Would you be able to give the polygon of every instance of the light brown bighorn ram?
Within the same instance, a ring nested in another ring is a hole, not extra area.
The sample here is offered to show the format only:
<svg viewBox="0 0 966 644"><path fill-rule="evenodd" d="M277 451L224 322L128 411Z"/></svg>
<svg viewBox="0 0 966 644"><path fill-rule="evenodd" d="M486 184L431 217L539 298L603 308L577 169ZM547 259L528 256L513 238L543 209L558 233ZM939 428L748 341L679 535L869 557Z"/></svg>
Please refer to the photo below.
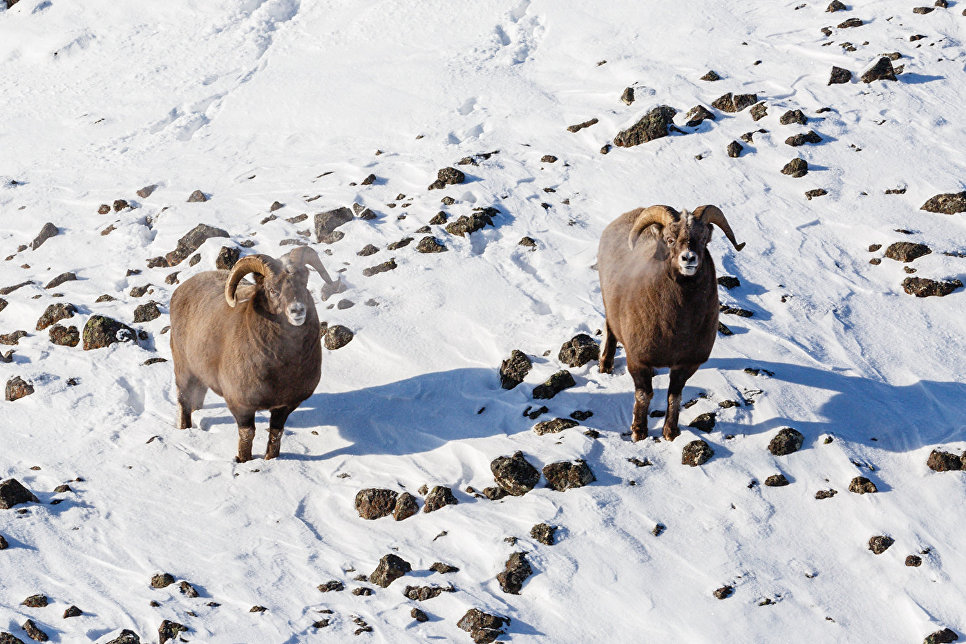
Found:
<svg viewBox="0 0 966 644"><path fill-rule="evenodd" d="M723 212L714 205L701 206L691 213L660 205L628 211L608 225L601 237L598 254L598 267L606 320L606 328L599 366L601 373L611 373L617 341L625 347L628 370L635 384L635 402L631 427L633 441L646 438L649 405L653 396L652 379L656 368L670 367L670 379L663 435L667 441L679 436L678 422L681 393L686 382L708 358L716 338L719 308L715 270L707 245L711 238L711 225L718 226L739 252L745 244L738 244Z"/></svg>

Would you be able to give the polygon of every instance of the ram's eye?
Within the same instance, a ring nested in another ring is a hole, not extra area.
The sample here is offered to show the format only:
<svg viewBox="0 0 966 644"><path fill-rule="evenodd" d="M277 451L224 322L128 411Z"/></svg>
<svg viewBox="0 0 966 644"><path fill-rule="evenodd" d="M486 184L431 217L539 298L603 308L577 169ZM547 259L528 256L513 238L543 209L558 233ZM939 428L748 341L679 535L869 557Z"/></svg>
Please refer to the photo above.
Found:
<svg viewBox="0 0 966 644"><path fill-rule="evenodd" d="M669 237L665 240L667 244L668 245L670 246L674 244L674 239Z"/></svg>

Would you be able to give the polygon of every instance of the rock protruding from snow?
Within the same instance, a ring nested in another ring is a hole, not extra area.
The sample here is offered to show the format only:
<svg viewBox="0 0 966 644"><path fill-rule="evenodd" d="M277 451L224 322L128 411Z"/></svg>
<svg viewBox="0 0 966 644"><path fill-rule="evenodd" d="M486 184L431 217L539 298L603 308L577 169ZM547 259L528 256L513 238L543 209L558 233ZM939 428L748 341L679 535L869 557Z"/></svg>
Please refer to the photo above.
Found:
<svg viewBox="0 0 966 644"><path fill-rule="evenodd" d="M862 74L861 80L866 83L871 83L877 80L888 80L895 81L897 80L891 59L886 56L881 56L871 68Z"/></svg>
<svg viewBox="0 0 966 644"><path fill-rule="evenodd" d="M59 234L59 230L51 221L44 224L39 233L31 243L29 247L33 250L36 250L49 239Z"/></svg>
<svg viewBox="0 0 966 644"><path fill-rule="evenodd" d="M204 224L199 224L183 236L178 242L175 250L168 253L163 257L169 267L176 266L191 255L202 246L207 239L215 237L221 237L225 238L230 237L229 233L222 229Z"/></svg>
<svg viewBox="0 0 966 644"><path fill-rule="evenodd" d="M510 357L502 362L500 369L501 386L505 389L512 389L523 382L526 376L532 368L532 363L528 356L521 351L514 349L511 353Z"/></svg>
<svg viewBox="0 0 966 644"><path fill-rule="evenodd" d="M25 503L39 503L39 499L28 489L24 486L15 478L10 478L0 483L0 509L9 509L17 505Z"/></svg>
<svg viewBox="0 0 966 644"><path fill-rule="evenodd" d="M151 587L158 589L164 588L176 582L175 579L171 574L165 572L153 575L150 583Z"/></svg>
<svg viewBox="0 0 966 644"><path fill-rule="evenodd" d="M715 453L708 443L699 439L690 442L683 448L682 455L682 464L697 467L707 462Z"/></svg>
<svg viewBox="0 0 966 644"><path fill-rule="evenodd" d="M533 430L538 435L542 435L550 433L559 433L569 428L578 426L578 423L574 420L566 418L556 418L551 420L541 422L534 425Z"/></svg>
<svg viewBox="0 0 966 644"><path fill-rule="evenodd" d="M619 147L630 147L668 136L670 130L674 127L673 118L678 111L668 105L662 105L652 109L635 124L629 128L618 133L614 139L614 144Z"/></svg>
<svg viewBox="0 0 966 644"><path fill-rule="evenodd" d="M19 376L14 376L7 381L5 388L5 400L11 402L18 400L34 393L34 388L32 384L24 380Z"/></svg>
<svg viewBox="0 0 966 644"><path fill-rule="evenodd" d="M876 485L866 477L858 476L852 479L849 486L849 491L861 495L869 493L877 493L878 491Z"/></svg>
<svg viewBox="0 0 966 644"><path fill-rule="evenodd" d="M368 577L369 582L384 588L388 587L392 582L408 573L412 570L411 564L397 555L389 553L381 558L376 568Z"/></svg>
<svg viewBox="0 0 966 644"><path fill-rule="evenodd" d="M927 460L927 466L931 469L938 472L953 471L961 470L966 468L966 459L951 453L939 450L933 450L930 454Z"/></svg>
<svg viewBox="0 0 966 644"><path fill-rule="evenodd" d="M116 638L106 643L107 644L141 644L141 641L138 635L129 629L123 629Z"/></svg>
<svg viewBox="0 0 966 644"><path fill-rule="evenodd" d="M780 474L771 475L766 478L764 482L765 486L772 487L781 487L789 485L789 481L787 479L784 474L778 473Z"/></svg>
<svg viewBox="0 0 966 644"><path fill-rule="evenodd" d="M543 475L547 480L547 484L551 489L562 492L568 489L582 487L596 480L592 471L584 460L577 460L573 462L567 461L557 462L546 465L543 469Z"/></svg>
<svg viewBox="0 0 966 644"><path fill-rule="evenodd" d="M572 368L579 367L599 358L599 345L591 336L582 333L577 335L562 345L558 355L558 360Z"/></svg>
<svg viewBox="0 0 966 644"><path fill-rule="evenodd" d="M474 608L469 610L460 619L457 624L459 628L470 633L471 637L476 644L489 644L505 633L503 627L509 623L510 619L486 613L478 609Z"/></svg>
<svg viewBox="0 0 966 644"><path fill-rule="evenodd" d="M510 555L505 565L505 569L496 576L503 592L510 594L519 594L526 579L533 574L532 568L526 559L526 553L522 552L516 552Z"/></svg>
<svg viewBox="0 0 966 644"><path fill-rule="evenodd" d="M447 224L444 228L450 234L462 237L482 229L487 225L494 226L492 216L500 212L492 207L475 208L469 216L464 215L459 217L454 221Z"/></svg>
<svg viewBox="0 0 966 644"><path fill-rule="evenodd" d="M439 170L437 174L437 178L433 183L428 186L428 190L443 189L448 185L454 185L463 183L466 179L465 174L461 171L452 167L447 167Z"/></svg>
<svg viewBox="0 0 966 644"><path fill-rule="evenodd" d="M67 303L58 303L49 305L39 319L36 326L36 330L40 331L62 320L73 316L77 310L73 304Z"/></svg>
<svg viewBox="0 0 966 644"><path fill-rule="evenodd" d="M342 325L333 325L326 328L324 334L324 342L326 349L332 351L340 349L349 343L354 337L353 332L348 328Z"/></svg>
<svg viewBox="0 0 966 644"><path fill-rule="evenodd" d="M353 214L351 209L346 207L341 207L331 210L316 214L314 221L314 231L318 242L321 243L331 244L343 238L344 233L335 229L349 222L353 219Z"/></svg>
<svg viewBox="0 0 966 644"><path fill-rule="evenodd" d="M798 157L790 161L782 168L781 172L794 178L799 178L806 175L808 172L808 164L805 159Z"/></svg>
<svg viewBox="0 0 966 644"><path fill-rule="evenodd" d="M530 531L530 536L537 541L545 545L555 545L555 533L558 527L554 526L551 526L545 523L540 523L533 526Z"/></svg>
<svg viewBox="0 0 966 644"><path fill-rule="evenodd" d="M804 436L793 428L787 427L780 430L769 442L768 449L773 455L780 456L791 454L801 449L804 440Z"/></svg>
<svg viewBox="0 0 966 644"><path fill-rule="evenodd" d="M396 521L401 521L414 515L418 512L418 503L415 497L411 494L407 492L402 492L397 499L393 511L393 516Z"/></svg>
<svg viewBox="0 0 966 644"><path fill-rule="evenodd" d="M533 399L551 399L561 391L577 385L571 373L566 370L560 370L552 375L546 382L534 388L533 395Z"/></svg>
<svg viewBox="0 0 966 644"><path fill-rule="evenodd" d="M164 644L170 640L177 640L180 633L189 631L188 627L176 622L164 619L158 629L159 640L159 644Z"/></svg>
<svg viewBox="0 0 966 644"><path fill-rule="evenodd" d="M966 190L958 193L948 193L938 194L930 198L922 205L920 209L930 212L950 215L959 213L966 212Z"/></svg>
<svg viewBox="0 0 966 644"><path fill-rule="evenodd" d="M926 255L932 252L930 248L924 244L909 242L895 242L886 249L884 256L897 261L906 262L911 262L918 258Z"/></svg>
<svg viewBox="0 0 966 644"><path fill-rule="evenodd" d="M427 235L420 239L416 247L417 252L424 253L424 254L445 252L448 250L446 246L439 242L436 238L431 235Z"/></svg>
<svg viewBox="0 0 966 644"><path fill-rule="evenodd" d="M759 102L756 94L744 94L734 95L729 92L712 102L712 106L724 112L733 113L739 112Z"/></svg>
<svg viewBox="0 0 966 644"><path fill-rule="evenodd" d="M398 493L389 489L367 488L359 491L355 498L355 509L361 518L369 520L374 520L391 514L395 509L398 497Z"/></svg>
<svg viewBox="0 0 966 644"><path fill-rule="evenodd" d="M455 505L459 503L452 491L451 488L443 486L434 486L425 497L424 504L424 512L429 513L438 510L447 505Z"/></svg>
<svg viewBox="0 0 966 644"><path fill-rule="evenodd" d="M845 84L850 82L852 78L852 71L833 65L827 85L840 84Z"/></svg>
<svg viewBox="0 0 966 644"><path fill-rule="evenodd" d="M713 429L716 423L716 412L706 412L708 413L703 413L693 419L687 426L697 429L706 433L710 433Z"/></svg>
<svg viewBox="0 0 966 644"><path fill-rule="evenodd" d="M949 644L958 641L959 637L956 632L949 628L943 628L943 629L933 632L925 638L923 644Z"/></svg>
<svg viewBox="0 0 966 644"><path fill-rule="evenodd" d="M514 496L521 496L532 490L540 480L540 473L533 465L528 462L521 451L517 451L511 457L499 456L490 463L491 471L498 486L507 493Z"/></svg>
<svg viewBox="0 0 966 644"><path fill-rule="evenodd" d="M200 203L208 201L208 196L198 188L191 193L187 199L187 203Z"/></svg>
<svg viewBox="0 0 966 644"><path fill-rule="evenodd" d="M950 294L959 288L963 288L963 283L957 279L939 281L927 278L915 277L906 277L902 283L902 288L906 293L920 298L934 296L939 297L943 297Z"/></svg>
<svg viewBox="0 0 966 644"><path fill-rule="evenodd" d="M888 536L880 535L870 537L867 548L877 555L884 553L889 547L894 544L894 539Z"/></svg>
<svg viewBox="0 0 966 644"><path fill-rule="evenodd" d="M136 332L130 327L111 318L100 315L93 315L88 319L83 331L83 350L90 350L107 347L111 344L119 342L133 342L137 336Z"/></svg>
<svg viewBox="0 0 966 644"><path fill-rule="evenodd" d="M716 120L715 115L709 110L702 105L698 104L686 113L685 118L687 127L695 127L705 120Z"/></svg>

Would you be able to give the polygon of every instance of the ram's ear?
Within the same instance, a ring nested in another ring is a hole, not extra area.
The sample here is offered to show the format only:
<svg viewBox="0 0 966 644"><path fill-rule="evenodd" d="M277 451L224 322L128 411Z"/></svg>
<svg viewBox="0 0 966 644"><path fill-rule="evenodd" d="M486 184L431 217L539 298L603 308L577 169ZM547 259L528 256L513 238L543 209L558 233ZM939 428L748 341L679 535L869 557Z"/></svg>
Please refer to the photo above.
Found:
<svg viewBox="0 0 966 644"><path fill-rule="evenodd" d="M674 209L663 205L656 205L645 209L645 208L640 209L628 235L628 244L630 249L634 248L637 240L647 227L658 224L661 228L678 219L679 215Z"/></svg>

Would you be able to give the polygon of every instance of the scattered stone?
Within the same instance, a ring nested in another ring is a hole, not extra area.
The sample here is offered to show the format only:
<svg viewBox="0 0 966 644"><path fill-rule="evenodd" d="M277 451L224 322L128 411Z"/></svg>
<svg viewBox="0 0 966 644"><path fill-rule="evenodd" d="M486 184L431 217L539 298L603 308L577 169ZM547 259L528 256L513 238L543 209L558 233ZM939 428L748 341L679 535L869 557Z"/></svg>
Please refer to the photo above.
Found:
<svg viewBox="0 0 966 644"><path fill-rule="evenodd" d="M557 359L571 367L579 367L593 360L597 360L599 356L599 345L589 335L581 333L577 335L562 345Z"/></svg>
<svg viewBox="0 0 966 644"><path fill-rule="evenodd" d="M578 426L577 422L573 420L565 418L554 418L556 419L541 422L534 425L533 429L538 435L542 435L550 433L559 433L569 428Z"/></svg>
<svg viewBox="0 0 966 644"><path fill-rule="evenodd" d="M806 199L810 200L816 197L827 195L829 193L824 189L818 188L816 189L809 190L805 192Z"/></svg>
<svg viewBox="0 0 966 644"><path fill-rule="evenodd" d="M924 639L924 644L948 644L958 640L958 634L954 631L948 628L944 628L929 635Z"/></svg>
<svg viewBox="0 0 966 644"><path fill-rule="evenodd" d="M575 133L581 130L594 125L600 121L596 117L581 123L568 126L567 129L570 132Z"/></svg>
<svg viewBox="0 0 966 644"><path fill-rule="evenodd" d="M175 250L168 253L164 256L167 266L172 267L178 264L191 255L202 246L207 239L215 237L229 237L228 231L204 224L199 224L187 233L179 240Z"/></svg>
<svg viewBox="0 0 966 644"><path fill-rule="evenodd" d="M176 582L174 578L171 574L164 572L166 573L159 573L152 576L151 581L151 587L158 589L164 588Z"/></svg>
<svg viewBox="0 0 966 644"><path fill-rule="evenodd" d="M49 239L59 234L59 230L55 225L50 222L46 222L43 226L40 232L31 243L29 247L33 250L36 250Z"/></svg>
<svg viewBox="0 0 966 644"><path fill-rule="evenodd" d="M738 278L731 276L722 276L717 278L717 283L722 286L729 290L736 288L740 286L740 281Z"/></svg>
<svg viewBox="0 0 966 644"><path fill-rule="evenodd" d="M822 500L834 497L837 493L837 490L833 489L826 490L821 490L815 493L815 499Z"/></svg>
<svg viewBox="0 0 966 644"><path fill-rule="evenodd" d="M809 132L803 134L801 133L789 137L784 141L787 145L795 147L801 146L807 143L816 144L822 142L822 137L812 130L807 131Z"/></svg>
<svg viewBox="0 0 966 644"><path fill-rule="evenodd" d="M877 80L889 80L896 81L897 79L890 58L886 56L882 56L878 60L871 68L862 74L861 80L866 83L870 83Z"/></svg>
<svg viewBox="0 0 966 644"><path fill-rule="evenodd" d="M72 605L67 608L63 614L63 619L80 616L84 614L83 611L74 605Z"/></svg>
<svg viewBox="0 0 966 644"><path fill-rule="evenodd" d="M877 555L884 553L890 546L894 544L894 539L887 536L880 535L871 537L868 544L868 549Z"/></svg>
<svg viewBox="0 0 966 644"><path fill-rule="evenodd" d="M356 596L370 596L374 594L374 592L371 588L365 587L357 587L352 590L352 594Z"/></svg>
<svg viewBox="0 0 966 644"><path fill-rule="evenodd" d="M184 625L165 619L158 628L159 640L159 644L164 644L170 640L177 640L180 633L187 632L189 629Z"/></svg>
<svg viewBox="0 0 966 644"><path fill-rule="evenodd" d="M532 362L524 353L518 350L514 349L511 353L510 357L502 362L500 369L501 386L505 389L512 389L521 384L526 376L532 368Z"/></svg>
<svg viewBox="0 0 966 644"><path fill-rule="evenodd" d="M912 9L914 14L924 15L930 13L935 10L935 7L920 6Z"/></svg>
<svg viewBox="0 0 966 644"><path fill-rule="evenodd" d="M251 613L262 613L268 611L267 607L266 607L259 605L255 605L248 611Z"/></svg>
<svg viewBox="0 0 966 644"><path fill-rule="evenodd" d="M782 168L781 172L794 178L799 178L806 175L808 172L808 165L806 160L801 158L795 158L789 162Z"/></svg>
<svg viewBox="0 0 966 644"><path fill-rule="evenodd" d="M860 27L864 24L862 20L858 18L852 18L848 19L836 26L840 29Z"/></svg>
<svg viewBox="0 0 966 644"><path fill-rule="evenodd" d="M396 506L398 498L398 493L389 489L367 488L359 491L355 498L355 508L361 518L369 520L377 519L392 514Z"/></svg>
<svg viewBox="0 0 966 644"><path fill-rule="evenodd" d="M343 238L344 233L335 229L353 220L353 214L350 208L345 207L341 207L332 210L316 214L314 220L314 231L316 236L317 242L322 243L331 244Z"/></svg>
<svg viewBox="0 0 966 644"><path fill-rule="evenodd" d="M396 250L404 247L408 245L413 241L413 237L406 237L402 239L395 242L392 242L387 245L387 250Z"/></svg>
<svg viewBox="0 0 966 644"><path fill-rule="evenodd" d="M377 179L377 178L374 174L370 174L361 181L361 185L372 185Z"/></svg>
<svg viewBox="0 0 966 644"><path fill-rule="evenodd" d="M497 580L502 588L503 592L510 594L519 594L523 584L529 576L533 575L533 571L526 559L526 553L522 552L512 553L505 564L505 569L497 575Z"/></svg>
<svg viewBox="0 0 966 644"><path fill-rule="evenodd" d="M826 12L833 12L846 10L848 8L839 0L834 0L827 6Z"/></svg>
<svg viewBox="0 0 966 644"><path fill-rule="evenodd" d="M407 586L404 590L403 594L409 599L415 601L427 601L438 596L444 592L455 592L455 588L451 585L447 587L433 586Z"/></svg>
<svg viewBox="0 0 966 644"><path fill-rule="evenodd" d="M551 399L559 392L576 385L576 383L570 371L562 370L555 373L544 383L534 388L533 395L533 399Z"/></svg>
<svg viewBox="0 0 966 644"><path fill-rule="evenodd" d="M840 84L845 84L850 82L852 78L852 72L846 69L833 65L827 85Z"/></svg>
<svg viewBox="0 0 966 644"><path fill-rule="evenodd" d="M8 295L21 288L30 285L34 283L29 280L23 282L13 285L6 287L0 288L0 295Z"/></svg>
<svg viewBox="0 0 966 644"><path fill-rule="evenodd" d="M787 427L780 430L772 439L769 443L768 449L773 455L778 456L788 455L801 449L805 437L797 430Z"/></svg>
<svg viewBox="0 0 966 644"><path fill-rule="evenodd" d="M745 94L733 95L730 91L712 102L712 106L724 112L733 113L739 112L746 108L758 103L758 98L756 94Z"/></svg>
<svg viewBox="0 0 966 644"><path fill-rule="evenodd" d="M459 568L454 566L439 562L435 562L430 566L430 570L442 574L446 574L458 572Z"/></svg>
<svg viewBox="0 0 966 644"><path fill-rule="evenodd" d="M926 255L932 252L930 248L923 244L908 242L895 242L886 249L884 256L897 261L906 262L911 262L918 258Z"/></svg>
<svg viewBox="0 0 966 644"><path fill-rule="evenodd" d="M83 331L83 347L84 351L107 347L112 343L134 341L137 336L136 332L130 327L108 317L100 315L93 315L88 319Z"/></svg>
<svg viewBox="0 0 966 644"><path fill-rule="evenodd" d="M686 123L684 124L688 127L695 127L705 120L717 120L714 114L702 105L697 105L687 112L685 116Z"/></svg>
<svg viewBox="0 0 966 644"><path fill-rule="evenodd" d="M457 220L446 225L444 228L450 234L462 237L482 229L487 225L494 226L492 215L499 212L492 208L485 208L474 212L468 216L464 215L457 218Z"/></svg>
<svg viewBox="0 0 966 644"><path fill-rule="evenodd" d="M699 439L690 442L683 448L682 457L682 464L694 467L699 466L707 462L712 457L714 453L711 447L704 441Z"/></svg>
<svg viewBox="0 0 966 644"><path fill-rule="evenodd" d="M962 458L951 453L938 450L933 450L930 454L927 460L927 466L934 471L940 472L961 470L966 467L966 463Z"/></svg>
<svg viewBox="0 0 966 644"><path fill-rule="evenodd" d="M734 587L730 585L725 585L715 590L713 594L717 599L722 600L732 596L734 591Z"/></svg>
<svg viewBox="0 0 966 644"><path fill-rule="evenodd" d="M366 221L370 221L376 219L378 216L374 211L369 208L364 208L358 215L359 218Z"/></svg>
<svg viewBox="0 0 966 644"><path fill-rule="evenodd" d="M781 487L789 485L789 481L787 479L784 474L779 473L779 474L772 475L766 478L764 482L765 486L772 487Z"/></svg>
<svg viewBox="0 0 966 644"><path fill-rule="evenodd" d="M333 351L341 348L348 344L354 337L353 331L342 325L334 325L327 327L324 333L324 342L326 349Z"/></svg>
<svg viewBox="0 0 966 644"><path fill-rule="evenodd" d="M430 620L426 613L418 608L414 607L411 611L411 615L416 621L421 623Z"/></svg>
<svg viewBox="0 0 966 644"><path fill-rule="evenodd" d="M392 582L408 573L412 570L411 564L395 554L387 554L381 558L376 568L368 577L369 582L384 588L388 587Z"/></svg>
<svg viewBox="0 0 966 644"><path fill-rule="evenodd" d="M874 493L878 492L877 488L872 481L865 477L857 476L852 479L849 486L849 491L858 494Z"/></svg>
<svg viewBox="0 0 966 644"><path fill-rule="evenodd" d="M548 163L555 163L558 159L556 156L547 154L549 155L545 155L541 158L541 162Z"/></svg>
<svg viewBox="0 0 966 644"><path fill-rule="evenodd" d="M139 636L129 629L123 629L117 637L106 644L141 644Z"/></svg>
<svg viewBox="0 0 966 644"><path fill-rule="evenodd" d="M204 202L208 201L208 196L200 190L197 189L188 196L187 202L191 203Z"/></svg>
<svg viewBox="0 0 966 644"><path fill-rule="evenodd" d="M36 641L45 642L49 640L49 636L44 631L37 627L33 620L27 619L22 625L22 627L30 638Z"/></svg>
<svg viewBox="0 0 966 644"><path fill-rule="evenodd" d="M725 325L719 321L717 330L724 336L730 336L734 333Z"/></svg>
<svg viewBox="0 0 966 644"><path fill-rule="evenodd" d="M485 498L494 501L499 500L509 495L502 487L494 486L484 488L482 492Z"/></svg>
<svg viewBox="0 0 966 644"><path fill-rule="evenodd" d="M759 102L752 106L750 113L754 121L757 121L767 116L767 104L764 102Z"/></svg>
<svg viewBox="0 0 966 644"><path fill-rule="evenodd" d="M156 319L162 315L157 302L152 301L138 306L135 310L133 319L135 323L141 323L150 321Z"/></svg>
<svg viewBox="0 0 966 644"><path fill-rule="evenodd" d="M922 205L920 209L925 211L952 215L957 213L966 212L966 190L958 193L948 193L938 194L930 198Z"/></svg>
<svg viewBox="0 0 966 644"><path fill-rule="evenodd" d="M720 75L713 70L709 70L706 74L699 78L699 80L710 82L717 81L721 79Z"/></svg>
<svg viewBox="0 0 966 644"><path fill-rule="evenodd" d="M48 606L49 600L45 594L36 594L28 597L20 604L29 608L40 608Z"/></svg>
<svg viewBox="0 0 966 644"><path fill-rule="evenodd" d="M664 104L651 110L635 124L629 128L618 133L614 139L614 145L621 147L631 147L660 138L668 136L669 130L674 129L673 118L678 111Z"/></svg>
<svg viewBox="0 0 966 644"><path fill-rule="evenodd" d="M9 548L9 544L5 538L1 534L0 536L0 550L4 550L8 548Z"/></svg>
<svg viewBox="0 0 966 644"><path fill-rule="evenodd" d="M32 394L35 391L33 385L25 381L19 376L14 376L7 381L5 389L5 397L6 401L12 402Z"/></svg>
<svg viewBox="0 0 966 644"><path fill-rule="evenodd" d="M397 499L393 511L393 516L396 521L401 521L414 515L418 512L418 504L415 497L411 494L407 492L402 492Z"/></svg>
<svg viewBox="0 0 966 644"><path fill-rule="evenodd" d="M199 595L197 591L189 582L185 581L181 581L179 585L179 589L182 594L190 598L197 598Z"/></svg>
<svg viewBox="0 0 966 644"><path fill-rule="evenodd" d="M633 87L626 87L619 99L627 105L631 105L635 99L635 95Z"/></svg>
<svg viewBox="0 0 966 644"><path fill-rule="evenodd" d="M339 592L343 591L345 587L342 581L336 580L331 580L322 584L317 587L319 591L323 593L332 592Z"/></svg>
<svg viewBox="0 0 966 644"><path fill-rule="evenodd" d="M118 212L125 209L131 208L130 204L126 200L122 199L118 199L113 202L113 211Z"/></svg>
<svg viewBox="0 0 966 644"><path fill-rule="evenodd" d="M459 503L458 499L453 495L451 488L443 486L434 486L425 497L424 507L423 512L428 513L438 510L447 505L455 505Z"/></svg>
<svg viewBox="0 0 966 644"><path fill-rule="evenodd" d="M563 492L568 489L582 487L596 480L596 478L584 460L577 460L573 462L564 461L548 464L543 469L543 474L547 481L548 487L554 490Z"/></svg>
<svg viewBox="0 0 966 644"><path fill-rule="evenodd" d="M448 214L442 211L440 211L428 222L432 225L441 225L445 224L448 219Z"/></svg>
<svg viewBox="0 0 966 644"><path fill-rule="evenodd" d="M551 526L545 523L540 523L533 526L530 531L530 536L537 541L546 545L555 545L555 533L558 527L554 526Z"/></svg>
<svg viewBox="0 0 966 644"><path fill-rule="evenodd" d="M729 143L726 150L729 157L734 158L738 158L744 148L741 144L734 140L730 143Z"/></svg>
<svg viewBox="0 0 966 644"><path fill-rule="evenodd" d="M505 633L503 627L509 623L510 619L486 613L478 609L474 608L469 610L460 619L457 624L459 628L470 633L471 637L476 644L489 644Z"/></svg>
<svg viewBox="0 0 966 644"><path fill-rule="evenodd" d="M914 277L906 277L901 284L906 293L918 297L926 297L933 296L942 297L948 295L957 289L963 287L963 283L957 279L942 281L942 282L926 278Z"/></svg>
<svg viewBox="0 0 966 644"><path fill-rule="evenodd" d="M396 269L398 266L393 257L392 259L374 266L366 268L362 271L364 276L370 277L380 273L387 272Z"/></svg>
<svg viewBox="0 0 966 644"><path fill-rule="evenodd" d="M101 204L98 208L97 212L102 215L107 214L111 212L111 207L107 204Z"/></svg>
<svg viewBox="0 0 966 644"><path fill-rule="evenodd" d="M493 460L490 465L491 471L499 488L514 496L522 496L534 488L540 479L540 472L531 464L527 460L521 451L517 451L511 457L501 456Z"/></svg>
<svg viewBox="0 0 966 644"><path fill-rule="evenodd" d="M74 272L66 272L57 276L48 282L44 287L46 289L51 289L61 285L69 281L76 281L78 278Z"/></svg>
<svg viewBox="0 0 966 644"><path fill-rule="evenodd" d="M49 305L39 319L36 326L36 330L40 331L50 326L55 323L67 318L72 317L77 310L72 303L58 303Z"/></svg>
<svg viewBox="0 0 966 644"><path fill-rule="evenodd" d="M428 234L419 241L416 247L417 252L424 253L436 253L445 252L448 250L446 246L441 243L434 237Z"/></svg>
<svg viewBox="0 0 966 644"><path fill-rule="evenodd" d="M706 433L710 433L714 428L716 421L716 414L713 412L710 412L701 414L692 420L687 426L697 429Z"/></svg>
<svg viewBox="0 0 966 644"><path fill-rule="evenodd" d="M145 186L136 191L137 196L143 199L149 198L158 187L157 183L151 185Z"/></svg>
<svg viewBox="0 0 966 644"><path fill-rule="evenodd" d="M231 270L240 258L240 249L232 247L222 246L215 260L215 268L222 270Z"/></svg>

